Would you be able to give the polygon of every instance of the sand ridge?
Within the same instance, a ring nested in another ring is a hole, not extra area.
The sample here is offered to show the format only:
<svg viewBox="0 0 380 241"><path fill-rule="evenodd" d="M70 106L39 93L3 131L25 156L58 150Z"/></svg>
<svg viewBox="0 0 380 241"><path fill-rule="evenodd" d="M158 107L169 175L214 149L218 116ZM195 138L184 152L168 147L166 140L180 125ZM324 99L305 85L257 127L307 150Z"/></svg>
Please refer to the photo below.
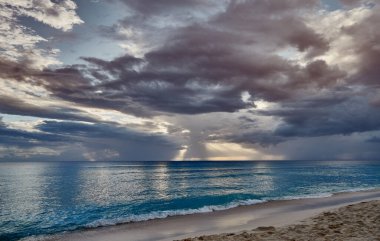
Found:
<svg viewBox="0 0 380 241"><path fill-rule="evenodd" d="M276 241L280 240L299 241L320 241L324 240L355 241L363 240L370 241L380 241L380 199L375 201L363 202L342 207L331 211L327 211L313 217L300 222L300 223L277 228L272 226L259 227L250 231L244 231L236 233L229 233L196 237L183 239L182 241L242 241L265 240Z"/></svg>

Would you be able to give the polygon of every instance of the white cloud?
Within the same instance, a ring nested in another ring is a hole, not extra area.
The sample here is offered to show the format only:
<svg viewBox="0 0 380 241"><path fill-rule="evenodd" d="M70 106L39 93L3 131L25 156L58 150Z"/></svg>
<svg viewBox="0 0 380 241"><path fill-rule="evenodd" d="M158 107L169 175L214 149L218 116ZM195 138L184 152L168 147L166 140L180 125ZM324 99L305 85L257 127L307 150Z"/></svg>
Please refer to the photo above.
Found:
<svg viewBox="0 0 380 241"><path fill-rule="evenodd" d="M70 30L76 24L84 23L75 12L76 4L70 0L61 1L58 3L54 3L49 0L16 0L12 1L0 0L0 49L2 56L10 60L24 63L31 67L39 69L52 65L61 63L56 58L59 52L59 49L42 49L37 45L48 40L40 36L33 30L21 24L18 19L21 16L26 16L48 25L54 28L66 31Z"/></svg>
<svg viewBox="0 0 380 241"><path fill-rule="evenodd" d="M10 11L15 15L18 16L22 15L34 18L34 19L50 26L54 28L59 29L66 31L70 30L75 24L79 24L83 23L83 22L76 13L75 11L77 7L75 3L71 0L66 0L55 3L49 0L16 0L10 1L4 0L0 0L0 5Z"/></svg>
<svg viewBox="0 0 380 241"><path fill-rule="evenodd" d="M355 51L356 42L352 37L344 33L344 29L359 23L369 16L373 10L370 8L364 6L360 6L349 10L345 9L336 10L331 12L327 11L323 11L309 17L306 23L317 32L329 41L330 49L322 56L317 57L324 60L330 65L335 65L351 74L354 74L360 60Z"/></svg>

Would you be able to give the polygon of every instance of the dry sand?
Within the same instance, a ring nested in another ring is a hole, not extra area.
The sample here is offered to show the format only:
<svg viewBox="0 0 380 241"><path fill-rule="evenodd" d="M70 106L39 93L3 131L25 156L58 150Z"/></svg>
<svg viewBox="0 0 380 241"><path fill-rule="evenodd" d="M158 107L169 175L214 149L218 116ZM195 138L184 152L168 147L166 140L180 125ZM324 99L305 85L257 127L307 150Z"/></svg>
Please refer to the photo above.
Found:
<svg viewBox="0 0 380 241"><path fill-rule="evenodd" d="M160 241L185 240L302 240L375 240L380 241L379 221L380 207L379 201L375 202L369 201L380 200L380 190L358 192L341 193L328 197L293 200L272 201L249 206L243 206L227 210L209 213L170 217L166 218L99 228L70 232L62 234L39 238L37 240L62 241ZM240 232L242 230L251 230L255 231ZM206 236L204 235L221 234L221 235ZM370 202L366 203L356 204L361 202ZM191 238L190 237L199 237L203 238ZM353 204L355 206L346 206Z"/></svg>
<svg viewBox="0 0 380 241"><path fill-rule="evenodd" d="M363 202L356 204L350 205L333 210L324 212L312 218L306 219L298 224L277 228L270 226L262 226L249 231L245 231L237 233L230 233L183 239L182 241L196 241L200 240L207 241L239 241L268 240L272 241L283 240L311 240L316 241L321 240L331 240L354 241L364 240L373 241L380 241L380 201L372 201L368 202Z"/></svg>

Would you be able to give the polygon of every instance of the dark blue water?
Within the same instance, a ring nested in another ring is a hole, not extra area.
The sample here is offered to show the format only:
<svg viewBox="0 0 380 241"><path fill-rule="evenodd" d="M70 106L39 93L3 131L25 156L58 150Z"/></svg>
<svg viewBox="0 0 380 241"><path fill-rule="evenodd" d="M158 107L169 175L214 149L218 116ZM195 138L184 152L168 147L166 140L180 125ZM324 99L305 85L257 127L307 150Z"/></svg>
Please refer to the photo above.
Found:
<svg viewBox="0 0 380 241"><path fill-rule="evenodd" d="M275 199L290 199L303 197L322 196L337 192L376 188L380 188L380 162L331 161L327 162L293 162L147 162L103 163L82 162L50 163L0 163L0 240L16 240L27 237L57 233L65 231L156 218L162 218L168 216L225 209L240 205L252 204Z"/></svg>

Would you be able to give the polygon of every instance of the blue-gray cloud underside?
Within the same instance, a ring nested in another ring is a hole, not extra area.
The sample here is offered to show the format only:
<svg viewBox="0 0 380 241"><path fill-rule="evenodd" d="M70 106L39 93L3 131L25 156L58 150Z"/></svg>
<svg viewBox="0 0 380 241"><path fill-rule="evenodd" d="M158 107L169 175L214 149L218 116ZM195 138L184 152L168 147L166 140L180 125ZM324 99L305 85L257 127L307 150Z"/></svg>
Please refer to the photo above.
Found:
<svg viewBox="0 0 380 241"><path fill-rule="evenodd" d="M139 30L149 46L142 55L129 53L109 59L94 57L89 53L85 56L78 56L78 64L53 66L37 69L25 61L19 61L0 58L0 77L16 83L26 83L38 86L47 91L52 98L81 107L116 111L142 118L209 115L228 112L231 116L244 112L244 116L237 117L240 125L250 127L245 130L216 128L202 131L211 134L199 142L232 142L251 147L274 149L276 145L333 136L349 136L356 133L364 133L363 138L357 140L358 150L379 143L376 133L380 130L380 70L378 66L380 62L380 29L375 27L380 20L379 5L346 0L339 2L342 11L361 7L368 10L368 14L353 24L337 30L339 35L351 39L353 43L347 52L356 59L354 67L350 68L337 64L326 56L333 48L340 49L334 41L308 23L305 14L323 8L323 3L317 0L255 1L237 1L157 0L150 4L146 1L119 0L129 11L128 16L124 16L111 27L98 22L96 33L100 39L112 39L116 41L129 41L130 36L124 35L119 30L124 28ZM149 134L121 126L115 122L103 122L83 111L70 107L41 107L10 94L0 96L0 113L47 119L35 127L37 132L12 129L4 123L0 124L1 145L5 147L26 148L61 146L62 150L58 153L50 155L51 159L62 160L66 157L96 159L96 150L105 149L100 157L106 160L172 160L183 147L170 138L170 134ZM256 125L255 118L273 117L279 123L271 129L262 130L252 127ZM291 49L303 57L303 61L295 61L278 53L284 49ZM274 105L268 109L254 109L260 100ZM290 147L282 150L285 157L295 157ZM365 158L375 158L379 153L372 150ZM22 159L22 155L12 157L10 153L1 159L17 158ZM243 100L242 93L248 93L250 98ZM338 52L344 58L345 52Z"/></svg>

